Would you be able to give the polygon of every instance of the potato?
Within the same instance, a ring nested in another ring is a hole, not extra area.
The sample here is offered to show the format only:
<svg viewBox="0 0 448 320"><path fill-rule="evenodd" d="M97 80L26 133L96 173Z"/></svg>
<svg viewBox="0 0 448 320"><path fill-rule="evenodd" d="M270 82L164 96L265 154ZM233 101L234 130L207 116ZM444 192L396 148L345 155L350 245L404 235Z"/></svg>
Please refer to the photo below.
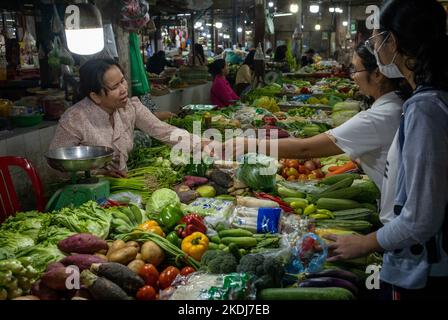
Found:
<svg viewBox="0 0 448 320"><path fill-rule="evenodd" d="M140 269L145 265L145 262L143 260L139 260L137 259L135 260L134 260L127 265L127 267L137 274L138 274Z"/></svg>
<svg viewBox="0 0 448 320"><path fill-rule="evenodd" d="M117 240L113 242L108 251L106 255L109 259L109 257L113 252L118 250L124 248L126 244L123 240Z"/></svg>
<svg viewBox="0 0 448 320"><path fill-rule="evenodd" d="M111 253L111 254L108 258L109 262L115 262L126 265L133 260L134 260L138 252L138 249L134 247L125 247Z"/></svg>
<svg viewBox="0 0 448 320"><path fill-rule="evenodd" d="M109 250L101 250L97 252L95 253L97 254L106 255L108 251Z"/></svg>
<svg viewBox="0 0 448 320"><path fill-rule="evenodd" d="M136 260L143 260L142 257L141 253L138 253L136 257Z"/></svg>
<svg viewBox="0 0 448 320"><path fill-rule="evenodd" d="M138 242L134 241L130 241L126 243L125 247L135 247L139 250L137 251L140 251L140 244L139 246Z"/></svg>
<svg viewBox="0 0 448 320"><path fill-rule="evenodd" d="M157 244L152 241L146 241L142 246L141 252L142 258L145 262L153 264L155 266L157 266L164 260L165 256L164 252Z"/></svg>
<svg viewBox="0 0 448 320"><path fill-rule="evenodd" d="M23 296L12 299L14 300L40 300L37 296L31 295L26 295L28 296Z"/></svg>

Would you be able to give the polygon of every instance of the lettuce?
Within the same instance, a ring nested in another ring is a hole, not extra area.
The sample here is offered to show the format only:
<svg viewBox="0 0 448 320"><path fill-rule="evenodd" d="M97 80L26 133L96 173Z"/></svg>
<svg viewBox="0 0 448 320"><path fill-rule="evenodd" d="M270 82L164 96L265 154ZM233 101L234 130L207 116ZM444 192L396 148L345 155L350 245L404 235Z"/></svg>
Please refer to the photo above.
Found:
<svg viewBox="0 0 448 320"><path fill-rule="evenodd" d="M161 212L163 208L170 204L180 204L180 200L176 192L170 189L166 188L161 188L163 189L156 190L151 196L147 202L146 207L146 211L148 214L159 213Z"/></svg>

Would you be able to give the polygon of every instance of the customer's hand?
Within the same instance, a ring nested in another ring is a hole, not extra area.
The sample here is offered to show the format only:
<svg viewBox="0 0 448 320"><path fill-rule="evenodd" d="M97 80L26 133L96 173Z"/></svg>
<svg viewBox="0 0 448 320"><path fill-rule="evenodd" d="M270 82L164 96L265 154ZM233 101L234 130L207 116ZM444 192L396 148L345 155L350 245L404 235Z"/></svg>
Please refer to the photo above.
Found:
<svg viewBox="0 0 448 320"><path fill-rule="evenodd" d="M330 235L324 236L325 239L334 241L328 245L329 253L329 257L326 261L333 262L343 260L353 259L361 257L366 255L369 253L369 249L365 246L368 241L365 236L359 235L348 235L340 236L332 234Z"/></svg>

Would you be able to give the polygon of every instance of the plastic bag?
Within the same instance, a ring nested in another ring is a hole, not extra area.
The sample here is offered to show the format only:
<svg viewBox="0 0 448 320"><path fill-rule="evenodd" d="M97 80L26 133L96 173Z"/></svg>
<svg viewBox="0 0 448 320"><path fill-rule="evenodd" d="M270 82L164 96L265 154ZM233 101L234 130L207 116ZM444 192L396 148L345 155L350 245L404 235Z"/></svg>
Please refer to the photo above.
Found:
<svg viewBox="0 0 448 320"><path fill-rule="evenodd" d="M254 278L252 275L244 273L235 273L220 275L213 275L201 272L195 272L185 277L178 275L169 288L160 292L160 299L163 300L254 300L256 297L256 292L253 284Z"/></svg>
<svg viewBox="0 0 448 320"><path fill-rule="evenodd" d="M61 44L60 37L56 36L53 41L51 50L48 54L48 63L50 68L53 73L58 73L60 70L60 64L61 66L60 59L60 50Z"/></svg>
<svg viewBox="0 0 448 320"><path fill-rule="evenodd" d="M215 199L213 198L197 198L195 201L185 207L186 211L197 213L204 216L209 216L222 217L228 219L234 208L234 204L233 201Z"/></svg>
<svg viewBox="0 0 448 320"><path fill-rule="evenodd" d="M132 31L137 31L144 27L148 23L150 19L149 12L149 5L147 1L141 0L122 0L121 16L121 20L122 26L125 30Z"/></svg>
<svg viewBox="0 0 448 320"><path fill-rule="evenodd" d="M136 96L141 96L149 92L149 85L145 69L142 58L140 52L140 42L136 33L130 33L130 57L132 88L132 94Z"/></svg>
<svg viewBox="0 0 448 320"><path fill-rule="evenodd" d="M323 240L314 233L307 233L302 237L298 240L292 248L292 258L290 262L286 267L287 272L290 273L296 274L304 272L317 272L321 271L328 255L328 250L327 246ZM321 250L319 250L315 247L320 246Z"/></svg>
<svg viewBox="0 0 448 320"><path fill-rule="evenodd" d="M279 224L281 213L281 208L250 208L242 206L237 206L234 210L232 215L230 219L230 225L234 228L239 228L243 229L248 230L254 233L279 233Z"/></svg>

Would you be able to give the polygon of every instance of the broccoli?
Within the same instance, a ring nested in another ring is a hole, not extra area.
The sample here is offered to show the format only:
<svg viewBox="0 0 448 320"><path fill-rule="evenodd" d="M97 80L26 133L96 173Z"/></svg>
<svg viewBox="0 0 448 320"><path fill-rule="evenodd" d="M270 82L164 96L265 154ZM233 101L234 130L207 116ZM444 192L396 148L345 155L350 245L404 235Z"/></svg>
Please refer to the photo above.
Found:
<svg viewBox="0 0 448 320"><path fill-rule="evenodd" d="M273 257L264 258L264 256L260 254L251 254L245 256L241 258L240 263L237 268L237 272L244 272L256 274L257 278L255 282L256 289L259 290L266 288L270 288L281 287L281 283L283 276L285 272L281 261Z"/></svg>
<svg viewBox="0 0 448 320"><path fill-rule="evenodd" d="M201 259L201 263L204 270L212 274L226 274L235 272L238 264L236 259L232 253L225 252L218 250L210 250L205 252Z"/></svg>

